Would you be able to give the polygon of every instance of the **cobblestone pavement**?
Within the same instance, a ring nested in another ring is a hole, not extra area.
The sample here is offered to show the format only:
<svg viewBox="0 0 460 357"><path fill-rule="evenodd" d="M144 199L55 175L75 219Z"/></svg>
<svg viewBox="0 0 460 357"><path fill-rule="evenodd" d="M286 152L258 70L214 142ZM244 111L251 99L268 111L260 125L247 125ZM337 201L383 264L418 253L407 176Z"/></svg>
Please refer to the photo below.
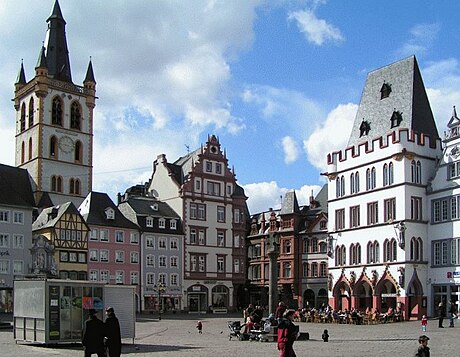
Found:
<svg viewBox="0 0 460 357"><path fill-rule="evenodd" d="M206 357L243 356L279 356L275 342L266 342L229 340L227 322L239 318L228 316L209 316L177 315L164 317L162 321L149 317L140 317L136 322L136 341L126 340L123 346L123 355L132 355L132 357L155 356L202 356ZM294 348L298 356L392 356L413 356L418 344L418 336L422 334L419 321L373 325L345 325L314 323L299 323L300 331L309 333L310 341L296 341ZM46 347L20 343L16 344L11 330L0 330L0 350L2 356L83 356L83 348L78 345ZM435 320L429 320L427 334L430 338L429 344L433 356L458 356L458 331L460 327L439 329ZM321 341L321 333L326 327L329 331L330 337L328 344ZM198 334L195 326L198 319L203 320L203 334ZM449 321L445 321L446 327Z"/></svg>

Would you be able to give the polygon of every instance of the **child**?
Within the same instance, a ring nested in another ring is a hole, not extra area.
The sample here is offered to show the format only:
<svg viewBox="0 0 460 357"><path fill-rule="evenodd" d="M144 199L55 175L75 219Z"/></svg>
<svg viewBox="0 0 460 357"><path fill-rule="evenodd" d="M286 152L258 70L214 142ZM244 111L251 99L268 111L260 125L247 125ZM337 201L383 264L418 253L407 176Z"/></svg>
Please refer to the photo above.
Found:
<svg viewBox="0 0 460 357"><path fill-rule="evenodd" d="M328 335L328 331L329 330L325 329L322 335L322 338L324 342L328 342L329 334Z"/></svg>
<svg viewBox="0 0 460 357"><path fill-rule="evenodd" d="M421 323L422 327L422 331L425 332L426 332L427 327L427 323L428 321L426 315L423 315L422 318Z"/></svg>
<svg viewBox="0 0 460 357"><path fill-rule="evenodd" d="M417 350L415 354L416 357L429 357L430 355L430 348L427 346L429 338L425 335L421 335L419 338L419 345Z"/></svg>
<svg viewBox="0 0 460 357"><path fill-rule="evenodd" d="M203 324L202 326L202 321L198 321L196 327L200 335L201 333L202 335L202 330Z"/></svg>

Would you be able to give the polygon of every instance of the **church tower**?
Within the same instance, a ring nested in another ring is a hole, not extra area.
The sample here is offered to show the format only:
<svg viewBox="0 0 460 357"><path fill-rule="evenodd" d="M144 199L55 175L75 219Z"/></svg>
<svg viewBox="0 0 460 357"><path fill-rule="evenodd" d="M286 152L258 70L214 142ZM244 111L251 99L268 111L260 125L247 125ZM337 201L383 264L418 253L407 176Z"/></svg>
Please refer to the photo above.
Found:
<svg viewBox="0 0 460 357"><path fill-rule="evenodd" d="M55 1L51 14L47 20L48 27L44 44L40 49L34 77L27 82L23 62L15 84L14 106L16 110L16 145L15 166L27 169L34 182L34 192L37 205L42 208L71 201L78 207L92 189L93 121L93 113L96 97L96 85L91 60L90 60L82 87L73 83L65 30L66 22L63 17L58 0Z"/></svg>

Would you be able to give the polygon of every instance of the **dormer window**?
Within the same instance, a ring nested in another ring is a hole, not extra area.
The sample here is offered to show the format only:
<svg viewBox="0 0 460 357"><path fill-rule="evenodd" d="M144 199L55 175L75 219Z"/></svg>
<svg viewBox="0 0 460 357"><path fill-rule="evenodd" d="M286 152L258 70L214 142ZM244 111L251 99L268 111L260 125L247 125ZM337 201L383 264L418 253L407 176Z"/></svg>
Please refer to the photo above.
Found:
<svg viewBox="0 0 460 357"><path fill-rule="evenodd" d="M159 204L155 203L150 206L153 211L158 211L158 205Z"/></svg>
<svg viewBox="0 0 460 357"><path fill-rule="evenodd" d="M359 130L360 128L360 137L362 137L364 135L368 135L368 134L370 130L370 123L367 121L365 121L364 118L361 124Z"/></svg>
<svg viewBox="0 0 460 357"><path fill-rule="evenodd" d="M160 228L164 229L165 227L165 220L164 218L160 218L159 221L159 228Z"/></svg>
<svg viewBox="0 0 460 357"><path fill-rule="evenodd" d="M392 90L391 89L391 85L387 83L384 82L382 86L380 91L381 93L381 100L385 98L389 97L390 94Z"/></svg>
<svg viewBox="0 0 460 357"><path fill-rule="evenodd" d="M177 221L175 220L171 220L170 223L170 228L171 230L175 230L177 227Z"/></svg>
<svg viewBox="0 0 460 357"><path fill-rule="evenodd" d="M107 208L105 211L107 221L108 220L114 220L115 218L115 211L112 209L111 208Z"/></svg>
<svg viewBox="0 0 460 357"><path fill-rule="evenodd" d="M153 217L147 217L146 220L146 227L153 227L153 221L154 221Z"/></svg>
<svg viewBox="0 0 460 357"><path fill-rule="evenodd" d="M393 114L392 115L390 120L391 122L391 128L394 128L399 126L403 119L402 116L402 112L394 110Z"/></svg>

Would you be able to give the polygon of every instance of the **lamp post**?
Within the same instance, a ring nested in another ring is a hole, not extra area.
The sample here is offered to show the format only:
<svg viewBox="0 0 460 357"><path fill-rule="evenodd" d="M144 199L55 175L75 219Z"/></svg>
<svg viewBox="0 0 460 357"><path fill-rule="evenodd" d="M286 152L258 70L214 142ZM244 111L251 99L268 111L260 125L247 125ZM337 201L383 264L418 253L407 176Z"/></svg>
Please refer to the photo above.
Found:
<svg viewBox="0 0 460 357"><path fill-rule="evenodd" d="M158 293L158 304L159 312L158 317L160 321L161 319L161 311L162 307L161 300L161 295L162 293L163 295L166 290L166 286L162 282L158 282L158 285L154 285L154 289L155 287Z"/></svg>

